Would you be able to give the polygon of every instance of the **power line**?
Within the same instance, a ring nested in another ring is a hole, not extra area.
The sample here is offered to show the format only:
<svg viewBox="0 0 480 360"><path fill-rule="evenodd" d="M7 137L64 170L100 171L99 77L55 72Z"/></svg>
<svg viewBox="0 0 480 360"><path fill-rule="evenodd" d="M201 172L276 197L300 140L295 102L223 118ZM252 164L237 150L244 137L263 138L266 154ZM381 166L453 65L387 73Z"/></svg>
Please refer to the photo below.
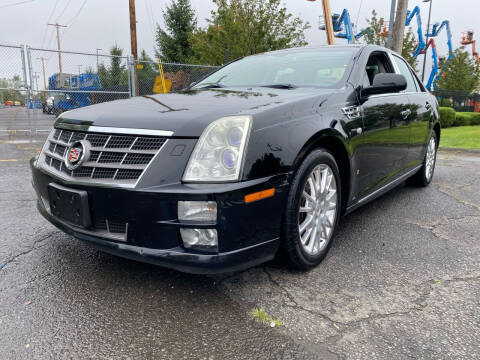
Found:
<svg viewBox="0 0 480 360"><path fill-rule="evenodd" d="M0 6L0 8L12 7L15 6L23 4L30 3L35 1L37 0L25 0L27 1L23 1L15 3L8 4Z"/></svg>
<svg viewBox="0 0 480 360"><path fill-rule="evenodd" d="M144 0L145 9L147 14L148 20L149 25L152 37L152 42L154 48L155 46L154 24L153 17L151 6L151 2L150 5L150 10L147 1L148 0ZM148 16L149 15L151 16Z"/></svg>
<svg viewBox="0 0 480 360"><path fill-rule="evenodd" d="M77 12L74 16L67 24L68 27L62 32L60 39L60 41L63 41L63 39L68 30L69 30L76 21L82 11L88 0L84 0L84 1Z"/></svg>
<svg viewBox="0 0 480 360"><path fill-rule="evenodd" d="M71 27L74 22L76 21L86 4L88 0L84 0L84 1L77 12L74 16L67 24Z"/></svg>
<svg viewBox="0 0 480 360"><path fill-rule="evenodd" d="M361 9L363 4L363 0L361 0L360 3L355 23L355 33L358 29L358 23Z"/></svg>
<svg viewBox="0 0 480 360"><path fill-rule="evenodd" d="M66 10L69 6L72 0L69 0L63 10L57 18L56 21L57 23L61 17L62 17Z"/></svg>
<svg viewBox="0 0 480 360"><path fill-rule="evenodd" d="M47 24L51 21L51 19L53 16L58 5L59 1L60 0L56 0L56 1L53 8L47 21ZM45 42L47 31L48 33L48 25L47 25L46 26L43 36L42 41L42 45L41 47L43 48Z"/></svg>

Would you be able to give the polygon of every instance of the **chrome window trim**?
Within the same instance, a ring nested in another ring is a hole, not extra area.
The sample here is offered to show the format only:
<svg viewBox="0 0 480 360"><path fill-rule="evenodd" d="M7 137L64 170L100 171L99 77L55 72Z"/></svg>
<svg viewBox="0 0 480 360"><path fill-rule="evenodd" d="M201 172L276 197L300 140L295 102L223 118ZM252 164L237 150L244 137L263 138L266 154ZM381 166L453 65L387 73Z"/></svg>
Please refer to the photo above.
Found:
<svg viewBox="0 0 480 360"><path fill-rule="evenodd" d="M172 137L174 133L173 131L161 130L140 129L134 128L103 127L99 126L80 125L60 122L60 123L55 124L54 128L58 128L67 130L88 132L97 133L120 134L132 135L149 136Z"/></svg>

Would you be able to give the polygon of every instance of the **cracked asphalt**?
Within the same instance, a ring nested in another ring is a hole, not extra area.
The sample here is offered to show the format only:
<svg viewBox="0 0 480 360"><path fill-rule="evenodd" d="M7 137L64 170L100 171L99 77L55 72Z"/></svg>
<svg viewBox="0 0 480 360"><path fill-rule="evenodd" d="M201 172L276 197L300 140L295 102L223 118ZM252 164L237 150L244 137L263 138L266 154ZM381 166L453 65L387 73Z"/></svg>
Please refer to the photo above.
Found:
<svg viewBox="0 0 480 360"><path fill-rule="evenodd" d="M207 359L480 359L480 156L458 153L440 153L433 182L429 188L400 187L342 219L340 230L328 256L320 266L309 272L295 272L287 269L279 262L273 262L239 273L214 276L193 276L119 258L99 252L57 230L37 213L27 160L42 144L41 137L0 136L0 334L0 353L4 359L120 358ZM285 327L273 328L258 323L248 314L253 307L264 307L268 314L284 323Z"/></svg>

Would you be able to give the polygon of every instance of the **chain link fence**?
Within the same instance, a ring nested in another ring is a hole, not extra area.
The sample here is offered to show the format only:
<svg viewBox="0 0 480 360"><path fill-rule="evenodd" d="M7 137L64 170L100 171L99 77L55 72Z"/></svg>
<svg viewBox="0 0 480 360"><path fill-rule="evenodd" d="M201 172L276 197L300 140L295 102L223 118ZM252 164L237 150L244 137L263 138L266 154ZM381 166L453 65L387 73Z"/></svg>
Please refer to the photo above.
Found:
<svg viewBox="0 0 480 360"><path fill-rule="evenodd" d="M139 95L150 95L154 93L161 93L165 89L169 91L177 91L182 90L199 81L209 74L219 68L215 66L189 64L167 63L159 63L148 61L138 61L136 65L137 69L138 77ZM160 74L163 70L163 82Z"/></svg>
<svg viewBox="0 0 480 360"><path fill-rule="evenodd" d="M447 90L434 90L432 93L436 96L440 105L441 106L454 108L458 112L480 112L480 94L476 93L470 93L461 91Z"/></svg>
<svg viewBox="0 0 480 360"><path fill-rule="evenodd" d="M0 45L0 138L11 133L28 133L33 125L33 119L30 115L24 108L28 100L27 72L25 60L25 48L21 46Z"/></svg>
<svg viewBox="0 0 480 360"><path fill-rule="evenodd" d="M216 70L215 66L167 63L160 64L152 61L142 61L134 62L132 57L82 52L50 50L25 46L0 45L0 136L22 134L34 135L49 132L57 115L65 111L104 102L128 98L137 94L141 96L182 90ZM135 79L135 70L138 77L138 85Z"/></svg>

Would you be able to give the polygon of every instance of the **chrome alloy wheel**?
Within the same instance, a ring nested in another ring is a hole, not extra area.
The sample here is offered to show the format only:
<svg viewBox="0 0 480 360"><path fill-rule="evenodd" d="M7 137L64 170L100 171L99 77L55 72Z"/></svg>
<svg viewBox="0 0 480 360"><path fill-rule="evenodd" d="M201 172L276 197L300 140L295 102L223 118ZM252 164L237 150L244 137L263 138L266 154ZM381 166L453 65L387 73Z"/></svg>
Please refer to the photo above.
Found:
<svg viewBox="0 0 480 360"><path fill-rule="evenodd" d="M425 171L425 176L428 181L430 181L431 177L432 177L435 163L436 147L436 142L434 137L431 137L430 141L429 141L426 154Z"/></svg>
<svg viewBox="0 0 480 360"><path fill-rule="evenodd" d="M298 227L301 245L304 251L309 255L315 256L322 251L328 244L331 238L337 214L337 186L335 177L331 168L325 164L320 164L315 167L309 175L306 182L301 196L300 205L298 213Z"/></svg>

